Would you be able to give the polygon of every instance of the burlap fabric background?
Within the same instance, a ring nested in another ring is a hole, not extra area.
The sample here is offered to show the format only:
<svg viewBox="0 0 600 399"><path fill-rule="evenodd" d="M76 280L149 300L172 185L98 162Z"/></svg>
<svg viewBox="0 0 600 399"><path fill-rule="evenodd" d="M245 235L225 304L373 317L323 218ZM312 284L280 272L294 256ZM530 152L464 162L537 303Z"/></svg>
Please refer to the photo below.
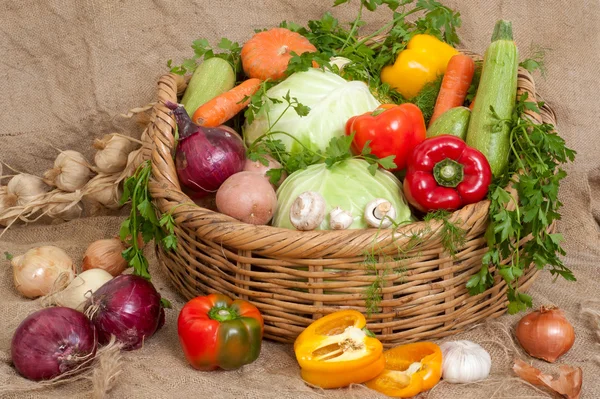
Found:
<svg viewBox="0 0 600 399"><path fill-rule="evenodd" d="M50 146L80 151L91 159L93 139L115 130L138 136L141 132L117 115L155 100L155 82L165 70L168 58L178 62L191 54L190 44L195 38L206 37L214 44L222 36L241 42L249 38L255 28L271 27L286 19L301 23L318 18L332 5L330 0L185 1L145 0L30 1L3 1L0 17L0 160L19 170L39 174L50 167L57 152ZM600 3L596 1L506 1L471 0L446 2L461 12L464 26L459 30L464 47L482 53L487 45L496 19L512 19L515 38L523 57L529 54L532 45L549 49L546 59L547 77L537 76L538 89L557 112L559 132L578 153L577 162L570 166L561 194L564 203L563 218L558 227L566 238L566 264L574 270L578 283L553 282L549 274L544 272L531 289L535 306L552 303L564 309L577 334L574 348L559 361L583 368L584 381L582 398L600 398L600 345L589 318L581 314L582 306L600 309L600 255L600 172L597 97L600 87ZM265 342L259 360L235 372L196 372L188 366L178 345L175 320L183 302L165 279L152 253L148 252L155 284L174 304L164 328L139 351L124 353L123 370L109 396L116 398L165 398L188 397L219 398L373 398L381 396L360 386L344 390L316 391L302 384L291 346ZM510 369L511 357L503 347L512 346L504 331L513 327L519 316L507 316L451 338L477 341L490 351L494 363L490 380L480 384L460 386L441 383L424 398L547 397L542 393L518 383ZM0 275L0 398L40 398L89 397L92 386L88 380L34 392L5 392L8 383L29 389L34 386L18 376L10 366L9 354L12 331L27 314L39 308L39 302L21 299L15 292L9 263L4 261ZM122 215L89 218L56 226L32 226L10 229L0 240L0 252L21 253L34 246L48 243L62 247L79 262L89 242L116 234ZM333 13L345 22L355 14L355 5L336 8ZM378 27L389 14L368 15L371 27ZM549 371L558 369L535 360L534 364Z"/></svg>

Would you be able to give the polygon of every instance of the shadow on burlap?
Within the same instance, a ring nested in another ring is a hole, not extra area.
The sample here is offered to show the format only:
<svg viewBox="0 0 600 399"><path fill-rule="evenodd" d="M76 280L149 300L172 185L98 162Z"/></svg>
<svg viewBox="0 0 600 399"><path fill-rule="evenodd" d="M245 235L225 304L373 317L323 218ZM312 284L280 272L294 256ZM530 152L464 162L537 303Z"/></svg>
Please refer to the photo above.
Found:
<svg viewBox="0 0 600 399"><path fill-rule="evenodd" d="M195 38L206 37L213 43L223 36L243 43L256 28L276 26L282 20L301 22L319 18L329 7L330 1L309 0L305 2L268 0L253 2L169 2L164 0L110 1L91 0L87 2L11 2L0 17L0 105L3 128L0 132L0 159L16 169L38 175L50 167L57 152L50 147L79 150L91 160L93 139L116 130L137 136L140 130L117 116L127 110L154 101L156 80L166 69L166 61L171 58L177 63L191 54L190 44ZM536 46L548 49L546 59L547 77L536 76L538 90L557 113L559 132L578 153L576 163L570 166L560 194L564 205L558 229L565 235L566 263L575 273L579 282L552 281L548 273L541 274L531 289L535 307L550 303L562 308L576 329L576 345L559 361L583 368L583 398L600 398L599 337L592 328L592 318L581 314L582 303L599 310L600 275L598 267L600 249L600 144L595 100L600 89L600 6L598 2L520 1L487 1L468 0L446 2L462 13L463 25L460 32L464 47L483 54L497 18L511 19L522 59ZM124 353L122 369L109 396L116 398L164 398L187 397L226 398L368 398L383 397L361 386L327 392L310 388L301 381L291 346L265 342L259 360L237 371L201 373L189 368L178 345L175 319L184 302L166 280L152 253L148 253L154 281L163 296L171 299L175 308L167 313L166 326L139 351ZM431 399L549 397L544 393L520 383L510 369L513 357L510 330L520 316L506 316L450 338L477 341L491 353L493 361L492 376L484 383L461 386L442 383L423 396ZM25 316L39 308L39 301L27 301L14 291L9 263L5 261L0 272L0 398L90 398L93 383L83 380L34 392L3 393L8 384L16 388L30 388L34 385L20 378L10 366L10 340L14 329ZM117 216L96 217L53 226L14 227L0 238L0 252L21 253L34 246L52 244L63 248L79 263L89 242L116 234L124 213ZM345 6L334 9L334 15L346 22L353 18L355 7ZM368 16L369 27L378 27L390 14L384 12ZM548 372L558 368L535 360L533 364Z"/></svg>

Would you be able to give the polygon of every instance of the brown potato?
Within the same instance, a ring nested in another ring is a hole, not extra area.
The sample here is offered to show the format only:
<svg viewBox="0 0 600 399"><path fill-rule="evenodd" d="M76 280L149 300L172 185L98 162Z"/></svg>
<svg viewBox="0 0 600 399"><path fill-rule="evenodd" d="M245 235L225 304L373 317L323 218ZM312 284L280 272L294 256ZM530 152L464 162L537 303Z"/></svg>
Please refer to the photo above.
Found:
<svg viewBox="0 0 600 399"><path fill-rule="evenodd" d="M268 160L268 165L265 166L262 162L258 161L253 161L249 159L246 159L243 169L245 171L249 171L258 173L265 177L268 181L269 177L265 174L271 169L279 169L283 167L279 162L269 155L264 155L263 157ZM287 176L286 172L284 170L279 180L274 186L277 187L282 183Z"/></svg>
<svg viewBox="0 0 600 399"><path fill-rule="evenodd" d="M241 171L230 176L219 188L216 195L216 205L218 210L222 213L244 222L259 225L267 224L271 219L275 211L277 204L277 199L275 191L273 187L265 177L259 173L247 171Z"/></svg>

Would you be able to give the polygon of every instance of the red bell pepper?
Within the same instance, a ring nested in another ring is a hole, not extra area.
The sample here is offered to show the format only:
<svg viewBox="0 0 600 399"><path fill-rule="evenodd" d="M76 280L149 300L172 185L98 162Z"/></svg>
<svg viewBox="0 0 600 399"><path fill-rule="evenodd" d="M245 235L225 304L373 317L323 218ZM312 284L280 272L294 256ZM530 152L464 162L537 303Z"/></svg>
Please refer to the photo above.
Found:
<svg viewBox="0 0 600 399"><path fill-rule="evenodd" d="M406 175L404 179L403 187L406 200L416 208L424 212L440 209L450 210L456 210L467 204L478 202L486 197L492 177L490 166L485 156L479 151L466 145L464 141L453 135L441 135L427 139L414 148L409 157Z"/></svg>
<svg viewBox="0 0 600 399"><path fill-rule="evenodd" d="M396 171L405 169L408 155L412 149L426 138L426 127L422 112L416 105L409 103L399 105L383 104L374 111L350 118L346 124L346 136L355 133L352 144L353 152L360 154L368 140L371 149L371 153L379 158L384 158L388 156L395 156L394 161L397 167L389 170Z"/></svg>
<svg viewBox="0 0 600 399"><path fill-rule="evenodd" d="M188 362L196 369L206 371L219 368L227 370L237 369L256 360L260 353L264 327L264 322L262 316L257 308L249 302L241 300L233 300L223 294L211 294L206 296L199 296L186 303L180 312L178 319L178 333L181 346Z"/></svg>

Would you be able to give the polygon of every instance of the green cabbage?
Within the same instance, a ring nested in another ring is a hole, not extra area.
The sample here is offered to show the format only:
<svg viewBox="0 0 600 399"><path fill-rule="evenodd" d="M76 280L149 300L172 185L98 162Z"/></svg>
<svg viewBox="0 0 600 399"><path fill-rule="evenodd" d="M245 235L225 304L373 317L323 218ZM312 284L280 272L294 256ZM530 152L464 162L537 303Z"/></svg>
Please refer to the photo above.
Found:
<svg viewBox="0 0 600 399"><path fill-rule="evenodd" d="M305 169L296 171L286 178L277 191L278 205L272 222L272 226L295 229L289 218L290 209L295 199L302 193L308 191L315 191L321 194L326 202L326 217L317 229L322 230L329 229L329 212L337 206L346 211L350 211L354 219L350 229L369 228L363 216L366 205L375 198L383 198L389 200L396 210L396 223L408 222L412 220L411 212L404 198L401 183L392 173L378 169L374 177L367 169L369 163L360 159L348 159L333 165L329 170L324 163L312 165Z"/></svg>
<svg viewBox="0 0 600 399"><path fill-rule="evenodd" d="M353 116L365 113L376 109L380 104L370 92L366 84L360 81L347 81L335 73L314 68L307 71L295 73L282 82L267 91L267 97L282 100L279 104L266 99L268 107L263 108L256 116L252 123L244 125L244 134L248 145L269 130L269 123L274 123L281 116L277 123L273 125L271 132L284 132L293 136L305 146L313 150L325 150L331 138L344 135L345 123ZM283 99L288 93L291 98L296 98L298 102L311 108L307 116L300 117L292 107L283 113L288 103ZM287 135L274 133L271 137L282 141L289 153L301 152L303 146Z"/></svg>

